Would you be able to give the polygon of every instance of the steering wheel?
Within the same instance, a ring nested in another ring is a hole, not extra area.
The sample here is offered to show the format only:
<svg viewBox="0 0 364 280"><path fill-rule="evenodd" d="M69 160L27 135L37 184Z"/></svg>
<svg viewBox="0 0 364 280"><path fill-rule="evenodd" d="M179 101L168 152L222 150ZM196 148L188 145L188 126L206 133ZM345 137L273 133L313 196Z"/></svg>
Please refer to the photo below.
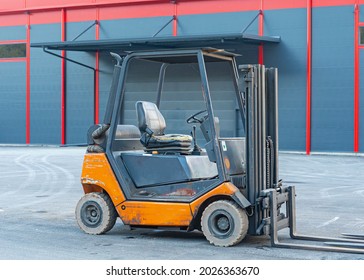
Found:
<svg viewBox="0 0 364 280"><path fill-rule="evenodd" d="M202 117L201 118L197 118L197 116L203 113L207 112L207 110L202 110L190 116L186 121L188 124L197 123L201 124L202 123L207 119L208 114L206 114Z"/></svg>

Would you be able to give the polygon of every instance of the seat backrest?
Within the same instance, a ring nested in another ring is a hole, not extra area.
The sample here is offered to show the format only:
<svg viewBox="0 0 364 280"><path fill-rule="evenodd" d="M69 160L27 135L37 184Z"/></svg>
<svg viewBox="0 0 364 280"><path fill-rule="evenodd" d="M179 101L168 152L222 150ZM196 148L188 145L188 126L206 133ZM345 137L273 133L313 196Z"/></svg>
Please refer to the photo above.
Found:
<svg viewBox="0 0 364 280"><path fill-rule="evenodd" d="M154 135L164 135L164 131L166 127L166 123L164 118L155 103L143 101L138 101L136 104L136 108L138 123L139 128L141 132L142 133L146 132L147 127L148 128L153 131Z"/></svg>
<svg viewBox="0 0 364 280"><path fill-rule="evenodd" d="M141 135L139 130L136 126L132 125L117 125L117 127L115 135L115 139L130 139L137 138L139 139Z"/></svg>

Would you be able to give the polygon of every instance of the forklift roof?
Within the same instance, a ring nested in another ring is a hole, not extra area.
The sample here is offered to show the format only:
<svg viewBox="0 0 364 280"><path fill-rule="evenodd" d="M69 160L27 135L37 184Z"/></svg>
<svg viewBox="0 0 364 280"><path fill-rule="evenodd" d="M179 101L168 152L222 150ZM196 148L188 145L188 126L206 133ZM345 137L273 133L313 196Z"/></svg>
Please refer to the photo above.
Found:
<svg viewBox="0 0 364 280"><path fill-rule="evenodd" d="M53 42L34 43L30 46L52 50L86 51L108 51L123 52L153 50L159 49L194 48L212 47L219 49L225 48L223 49L235 48L242 44L280 43L280 36L263 36L241 33L231 33L227 34L192 35L184 36L173 36L157 37L118 39L91 40L77 41Z"/></svg>

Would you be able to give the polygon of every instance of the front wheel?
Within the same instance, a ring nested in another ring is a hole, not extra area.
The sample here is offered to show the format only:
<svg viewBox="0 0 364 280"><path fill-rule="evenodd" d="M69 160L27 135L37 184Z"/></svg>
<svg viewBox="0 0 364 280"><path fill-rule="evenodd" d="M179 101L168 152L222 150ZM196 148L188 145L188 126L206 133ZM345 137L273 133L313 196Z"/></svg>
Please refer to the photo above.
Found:
<svg viewBox="0 0 364 280"><path fill-rule="evenodd" d="M89 234L97 235L105 233L110 230L115 224L117 216L117 213L113 204L109 196L105 193L98 193L89 193L82 197L78 203L76 207L76 219L79 226L83 231Z"/></svg>
<svg viewBox="0 0 364 280"><path fill-rule="evenodd" d="M249 224L247 215L245 210L240 207L234 202L227 200L218 200L207 206L202 215L201 220L201 225L202 231L208 241L215 246L226 247L236 245L244 239L247 233Z"/></svg>

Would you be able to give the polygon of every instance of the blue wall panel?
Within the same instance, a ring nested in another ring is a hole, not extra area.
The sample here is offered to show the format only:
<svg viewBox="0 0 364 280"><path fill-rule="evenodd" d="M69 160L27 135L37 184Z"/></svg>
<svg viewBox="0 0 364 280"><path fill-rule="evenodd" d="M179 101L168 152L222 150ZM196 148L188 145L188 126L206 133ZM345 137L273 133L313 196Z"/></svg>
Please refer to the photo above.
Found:
<svg viewBox="0 0 364 280"><path fill-rule="evenodd" d="M359 112L360 112L359 123L360 128L359 129L359 150L362 154L364 151L364 50L360 49L360 67L359 71L360 75L360 90L359 88L360 96L360 102L359 107L360 105Z"/></svg>
<svg viewBox="0 0 364 280"><path fill-rule="evenodd" d="M66 66L66 144L73 144L86 143L87 138L86 136L88 128L94 123L94 71L67 61ZM95 53L77 52L67 52L67 57L95 68ZM83 22L79 23L67 23L67 40L72 40L92 24L94 22ZM76 40L95 40L95 30L92 28Z"/></svg>
<svg viewBox="0 0 364 280"><path fill-rule="evenodd" d="M26 81L25 77L26 73L26 64L23 62L12 62L4 63L0 63L0 106L0 143L17 143L25 144L25 134L26 130L25 123L25 97Z"/></svg>
<svg viewBox="0 0 364 280"><path fill-rule="evenodd" d="M360 13L359 16L359 20L360 22L364 22L364 5L359 5L359 9ZM353 8L354 10L354 7Z"/></svg>
<svg viewBox="0 0 364 280"><path fill-rule="evenodd" d="M26 26L24 25L20 26L4 26L0 27L0 41L7 40L26 40Z"/></svg>
<svg viewBox="0 0 364 280"><path fill-rule="evenodd" d="M278 67L279 79L279 133L280 139L279 148L282 150L288 150L305 151L305 126L306 110L305 106L306 102L306 9L295 9L293 10L273 10L264 12L264 35L277 35L281 36L281 42L278 44L266 44L264 47L264 64L268 67Z"/></svg>
<svg viewBox="0 0 364 280"><path fill-rule="evenodd" d="M131 19L111 20L107 20L101 21L100 28L100 39L125 38L132 38L151 37L167 23L172 17L154 17L152 18L139 18ZM172 35L172 22L167 27L162 30L157 36L168 36Z"/></svg>
<svg viewBox="0 0 364 280"><path fill-rule="evenodd" d="M41 49L31 48L31 63L30 67L31 73L31 143L60 144L61 140L61 60L58 58L45 53ZM52 24L50 25L32 25L31 32L31 43L50 41L59 41L61 37L61 29L60 24Z"/></svg>
<svg viewBox="0 0 364 280"><path fill-rule="evenodd" d="M178 19L178 35L218 34L225 33L234 33L241 32L254 18L258 12L256 11L250 11L248 12L239 12L229 13L209 14L189 15L179 16ZM257 34L258 30L258 20L254 20L256 21L247 29L246 33L253 34Z"/></svg>
<svg viewBox="0 0 364 280"><path fill-rule="evenodd" d="M354 35L353 31L354 25L353 6L343 6L341 7L326 7L313 9L313 27L312 31L313 39L312 64L312 151L342 151L353 152L353 79ZM335 24L333 27L333 19L335 19Z"/></svg>

